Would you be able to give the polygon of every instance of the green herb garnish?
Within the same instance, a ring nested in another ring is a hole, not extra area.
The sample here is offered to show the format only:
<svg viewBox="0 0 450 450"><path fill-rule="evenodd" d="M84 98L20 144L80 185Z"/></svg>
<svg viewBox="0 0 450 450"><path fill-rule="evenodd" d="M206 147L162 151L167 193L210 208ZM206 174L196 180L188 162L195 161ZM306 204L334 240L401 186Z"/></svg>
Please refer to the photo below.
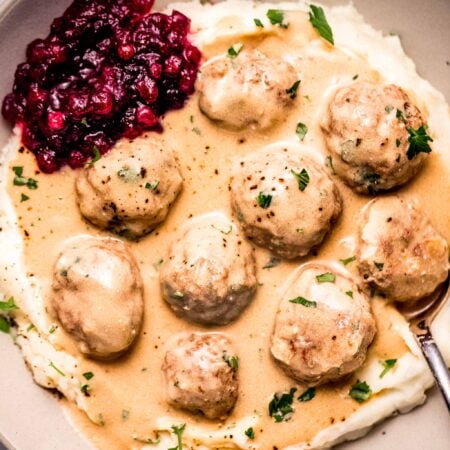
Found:
<svg viewBox="0 0 450 450"><path fill-rule="evenodd" d="M13 180L13 185L18 186L27 186L29 190L34 190L38 188L38 182L32 178L28 178L23 176L23 167L21 166L13 166L12 169L15 175L14 179ZM25 200L20 200L23 201Z"/></svg>
<svg viewBox="0 0 450 450"><path fill-rule="evenodd" d="M308 185L310 178L308 172L305 170L307 169L303 169L299 172L295 172L294 170L291 170L291 173L297 181L299 189L302 191L304 191Z"/></svg>
<svg viewBox="0 0 450 450"><path fill-rule="evenodd" d="M29 200L30 197L23 193L21 193L21 199L20 201L21 203L26 201Z"/></svg>
<svg viewBox="0 0 450 450"><path fill-rule="evenodd" d="M253 19L256 26L259 27L264 28L264 25L260 19L256 18Z"/></svg>
<svg viewBox="0 0 450 450"><path fill-rule="evenodd" d="M268 194L267 195L261 192L260 192L257 197L256 199L258 204L261 208L266 209L270 206L272 199L272 195Z"/></svg>
<svg viewBox="0 0 450 450"><path fill-rule="evenodd" d="M49 366L53 368L56 372L60 374L60 375L65 377L66 376L64 372L62 372L58 367L57 368L53 362L50 362Z"/></svg>
<svg viewBox="0 0 450 450"><path fill-rule="evenodd" d="M227 52L227 56L232 59L236 58L241 51L243 47L243 44L241 43L236 43L229 48Z"/></svg>
<svg viewBox="0 0 450 450"><path fill-rule="evenodd" d="M18 309L17 305L15 304L14 297L10 297L8 300L4 301L0 301L0 310L3 311L8 311L8 312L13 310Z"/></svg>
<svg viewBox="0 0 450 450"><path fill-rule="evenodd" d="M85 164L88 166L94 164L101 159L101 155L100 151L97 146L94 146L92 150L93 154L93 158Z"/></svg>
<svg viewBox="0 0 450 450"><path fill-rule="evenodd" d="M327 272L317 276L316 277L317 282L322 283L327 282L334 283L336 278L334 274L330 272Z"/></svg>
<svg viewBox="0 0 450 450"><path fill-rule="evenodd" d="M269 415L274 418L275 422L279 423L283 421L288 421L291 417L294 410L293 405L292 407L294 395L297 390L296 388L291 388L289 392L275 393L273 398L269 404Z"/></svg>
<svg viewBox="0 0 450 450"><path fill-rule="evenodd" d="M382 372L380 373L379 377L382 378L386 375L386 373L394 367L397 362L397 359L386 359L388 360L380 361L380 364L382 364L383 368Z"/></svg>
<svg viewBox="0 0 450 450"><path fill-rule="evenodd" d="M277 25L282 28L288 28L289 24L284 22L284 12L283 10L275 9L269 9L266 14L267 17L272 25Z"/></svg>
<svg viewBox="0 0 450 450"><path fill-rule="evenodd" d="M313 27L316 29L320 36L333 45L334 45L334 40L333 33L330 26L327 21L323 8L314 5L310 5L309 20Z"/></svg>
<svg viewBox="0 0 450 450"><path fill-rule="evenodd" d="M300 140L301 141L303 141L308 131L308 127L303 123L299 122L296 127L296 133Z"/></svg>
<svg viewBox="0 0 450 450"><path fill-rule="evenodd" d="M356 256L352 256L347 258L341 259L338 260L345 266L356 260Z"/></svg>
<svg viewBox="0 0 450 450"><path fill-rule="evenodd" d="M5 333L9 333L11 326L9 322L6 317L0 316L0 331Z"/></svg>
<svg viewBox="0 0 450 450"><path fill-rule="evenodd" d="M81 384L80 390L85 396L90 397L91 387L87 384L83 384L82 386Z"/></svg>
<svg viewBox="0 0 450 450"><path fill-rule="evenodd" d="M239 366L239 360L238 356L234 355L231 356L227 355L224 351L222 358L232 370L237 371Z"/></svg>
<svg viewBox="0 0 450 450"><path fill-rule="evenodd" d="M404 123L406 122L402 111L398 109L396 111L396 118L400 121Z"/></svg>
<svg viewBox="0 0 450 450"><path fill-rule="evenodd" d="M250 427L246 430L245 429L245 434L249 439L253 440L255 438L255 434L253 429L254 428Z"/></svg>
<svg viewBox="0 0 450 450"><path fill-rule="evenodd" d="M353 298L353 291L346 291L345 294L351 298Z"/></svg>
<svg viewBox="0 0 450 450"><path fill-rule="evenodd" d="M83 377L87 380L89 380L93 378L94 376L95 375L91 372L85 372L84 374L83 372Z"/></svg>
<svg viewBox="0 0 450 450"><path fill-rule="evenodd" d="M384 267L384 263L380 262L373 261L374 264L376 268L380 271L382 271Z"/></svg>
<svg viewBox="0 0 450 450"><path fill-rule="evenodd" d="M297 96L297 91L299 86L301 82L301 80L296 80L290 88L286 89L286 93L289 94L289 95L291 99L295 99Z"/></svg>
<svg viewBox="0 0 450 450"><path fill-rule="evenodd" d="M308 300L305 298L300 296L293 299L291 299L288 301L295 304L299 304L306 307L316 308L317 306L317 302Z"/></svg>
<svg viewBox="0 0 450 450"><path fill-rule="evenodd" d="M151 191L155 191L157 188L159 184L159 181L156 181L152 183L148 182L145 184L145 188L151 190Z"/></svg>
<svg viewBox="0 0 450 450"><path fill-rule="evenodd" d="M269 260L262 268L265 269L269 269L278 266L281 262L282 261L278 258L274 256L271 256Z"/></svg>
<svg viewBox="0 0 450 450"><path fill-rule="evenodd" d="M372 395L372 391L369 386L365 381L361 381L358 379L352 386L349 392L350 397L355 400L359 403L361 403L368 400L371 396Z"/></svg>
<svg viewBox="0 0 450 450"><path fill-rule="evenodd" d="M177 426L173 425L171 428L173 433L176 435L177 439L177 446L172 448L167 449L170 450L183 450L182 435L185 429L186 425L187 424L183 424L179 426Z"/></svg>
<svg viewBox="0 0 450 450"><path fill-rule="evenodd" d="M304 391L298 398L298 400L302 402L306 402L311 400L315 397L316 391L317 390L313 387L311 387Z"/></svg>
<svg viewBox="0 0 450 450"><path fill-rule="evenodd" d="M428 142L433 142L433 140L427 133L428 125L423 125L416 130L411 127L407 128L409 135L408 139L409 147L406 154L409 160L413 159L417 155L420 153L431 153L432 150Z"/></svg>

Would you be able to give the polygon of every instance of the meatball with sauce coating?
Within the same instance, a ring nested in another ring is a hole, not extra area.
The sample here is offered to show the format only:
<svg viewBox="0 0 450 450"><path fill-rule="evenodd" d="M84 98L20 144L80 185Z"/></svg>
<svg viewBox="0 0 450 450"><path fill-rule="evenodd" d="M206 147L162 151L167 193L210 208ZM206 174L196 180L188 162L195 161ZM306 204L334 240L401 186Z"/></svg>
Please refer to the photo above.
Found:
<svg viewBox="0 0 450 450"><path fill-rule="evenodd" d="M183 409L196 413L202 413L207 419L225 419L234 407L238 396L238 358L235 350L227 337L218 333L183 333L172 339L168 346L162 369L165 377L167 402L177 408Z"/></svg>
<svg viewBox="0 0 450 450"><path fill-rule="evenodd" d="M360 368L366 357L367 350L376 333L376 324L371 312L368 298L360 289L351 274L328 264L320 263L309 263L300 267L287 282L276 317L274 330L272 335L271 352L275 360L288 375L298 381L313 386L340 379Z"/></svg>
<svg viewBox="0 0 450 450"><path fill-rule="evenodd" d="M447 277L449 266L449 256L448 243L433 227L426 216L418 209L415 203L396 196L377 198L370 202L362 212L359 222L357 237L357 248L356 255L359 272L367 285L387 295L389 299L400 302L417 300L432 293Z"/></svg>
<svg viewBox="0 0 450 450"><path fill-rule="evenodd" d="M391 189L404 184L417 174L431 149L426 150L427 142L418 153L417 147L413 147L408 140L410 136L409 130L418 130L423 126L426 133L426 125L419 109L413 104L405 91L396 85L377 85L365 82L360 82L338 89L329 103L326 117L322 127L335 172L343 181L357 192L370 194Z"/></svg>
<svg viewBox="0 0 450 450"><path fill-rule="evenodd" d="M115 239L87 237L83 236L74 240L63 250L55 264L53 278L52 307L64 330L75 339L81 352L90 357L97 359L113 359L127 350L132 344L140 330L143 316L143 289L139 269L132 255L125 244Z"/></svg>
<svg viewBox="0 0 450 450"><path fill-rule="evenodd" d="M247 306L255 294L257 282L255 272L255 264L253 250L240 231L226 216L220 213L210 213L191 220L181 229L179 234L172 243L160 271L161 290L166 301L177 315L194 322L206 325L225 325L236 319Z"/></svg>
<svg viewBox="0 0 450 450"><path fill-rule="evenodd" d="M253 152L235 163L231 184L231 201L233 210L246 236L258 245L266 248L279 257L290 259L303 256L309 253L311 249L321 243L331 226L337 219L341 211L341 199L338 189L323 167L305 151L293 146L287 147L276 145Z"/></svg>
<svg viewBox="0 0 450 450"><path fill-rule="evenodd" d="M286 116L287 111L294 103L295 94L288 92L298 79L297 75L292 65L279 58L269 58L257 50L247 50L243 49L234 59L224 55L212 59L202 66L198 89L200 94L199 99L199 105L202 112L212 120L226 128L240 130L250 127L261 129L270 127Z"/></svg>
<svg viewBox="0 0 450 450"><path fill-rule="evenodd" d="M124 140L120 141L109 153L93 164L85 166L77 178L76 185L77 201L81 212L84 217L98 227L110 230L131 239L138 238L150 232L165 219L182 186L182 179L173 156L160 140L148 136L131 142Z"/></svg>

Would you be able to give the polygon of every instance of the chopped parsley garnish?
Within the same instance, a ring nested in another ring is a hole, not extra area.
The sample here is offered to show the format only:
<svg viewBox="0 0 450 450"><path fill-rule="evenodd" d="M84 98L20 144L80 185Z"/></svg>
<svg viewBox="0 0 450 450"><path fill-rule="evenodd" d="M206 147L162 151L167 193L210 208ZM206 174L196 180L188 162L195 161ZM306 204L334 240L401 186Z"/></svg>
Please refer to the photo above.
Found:
<svg viewBox="0 0 450 450"><path fill-rule="evenodd" d="M152 183L148 182L145 184L145 188L151 190L151 191L155 191L157 188L159 184L159 181L156 181Z"/></svg>
<svg viewBox="0 0 450 450"><path fill-rule="evenodd" d="M284 12L283 10L275 9L269 9L266 14L267 17L272 25L277 25L282 28L288 28L289 24L284 22Z"/></svg>
<svg viewBox="0 0 450 450"><path fill-rule="evenodd" d="M29 200L30 197L23 193L21 193L21 199L20 201L21 203L26 201Z"/></svg>
<svg viewBox="0 0 450 450"><path fill-rule="evenodd" d="M401 144L401 140L400 139L396 139L396 147L398 148Z"/></svg>
<svg viewBox="0 0 450 450"><path fill-rule="evenodd" d="M313 27L316 29L320 36L333 45L334 45L334 40L333 33L324 13L323 8L314 5L310 5L309 20Z"/></svg>
<svg viewBox="0 0 450 450"><path fill-rule="evenodd" d="M81 125L86 126L88 125L87 119L86 116L82 118L80 122Z"/></svg>
<svg viewBox="0 0 450 450"><path fill-rule="evenodd" d="M87 380L89 380L93 378L94 376L95 375L91 372L85 372L84 374L83 372L83 377Z"/></svg>
<svg viewBox="0 0 450 450"><path fill-rule="evenodd" d="M234 355L231 356L227 355L224 351L222 358L232 370L237 371L239 366L239 360L238 356Z"/></svg>
<svg viewBox="0 0 450 450"><path fill-rule="evenodd" d="M382 378L386 375L386 373L394 367L397 362L397 359L386 359L388 360L380 361L380 364L382 364L383 368L382 372L380 373L379 377Z"/></svg>
<svg viewBox="0 0 450 450"><path fill-rule="evenodd" d="M241 51L243 47L243 44L241 43L236 43L229 48L227 52L227 56L232 59L236 58Z"/></svg>
<svg viewBox="0 0 450 450"><path fill-rule="evenodd" d="M49 330L49 333L52 334L56 331L57 327L53 324L52 324Z"/></svg>
<svg viewBox="0 0 450 450"><path fill-rule="evenodd" d="M253 19L256 26L259 27L264 28L264 25L260 19L256 18Z"/></svg>
<svg viewBox="0 0 450 450"><path fill-rule="evenodd" d="M291 170L291 173L297 181L299 189L302 191L304 191L308 185L310 178L308 172L305 170L307 169L303 169L299 172L295 172L294 170Z"/></svg>
<svg viewBox="0 0 450 450"><path fill-rule="evenodd" d="M167 449L170 450L183 450L182 435L185 429L186 425L187 424L183 424L179 426L173 425L171 428L173 433L176 435L177 439L177 446L172 448Z"/></svg>
<svg viewBox="0 0 450 450"><path fill-rule="evenodd" d="M289 94L289 95L291 99L295 99L297 96L297 91L299 86L301 82L301 80L296 80L290 88L286 89L286 93Z"/></svg>
<svg viewBox="0 0 450 450"><path fill-rule="evenodd" d="M396 111L396 118L400 121L404 123L405 123L405 119L402 111L398 109Z"/></svg>
<svg viewBox="0 0 450 450"><path fill-rule="evenodd" d="M56 372L62 376L66 376L64 372L63 372L56 366L55 365L53 362L50 362L49 366L53 368Z"/></svg>
<svg viewBox="0 0 450 450"><path fill-rule="evenodd" d="M298 398L298 400L302 402L306 402L311 400L315 397L316 391L317 390L313 387L311 387L304 391Z"/></svg>
<svg viewBox="0 0 450 450"><path fill-rule="evenodd" d="M31 324L27 327L27 332L29 332L33 330L34 328L35 330L35 325L33 323L29 323Z"/></svg>
<svg viewBox="0 0 450 450"><path fill-rule="evenodd" d="M0 301L0 310L2 311L6 311L8 312L13 310L18 309L17 305L15 304L14 297L10 297L8 300L4 301Z"/></svg>
<svg viewBox="0 0 450 450"><path fill-rule="evenodd" d="M355 400L359 403L361 403L368 400L371 396L372 395L372 391L369 386L365 381L361 381L358 379L352 386L349 392L350 397Z"/></svg>
<svg viewBox="0 0 450 450"><path fill-rule="evenodd" d="M317 276L316 275L316 279L318 283L322 283L327 282L334 283L336 278L334 274L330 272L327 272Z"/></svg>
<svg viewBox="0 0 450 450"><path fill-rule="evenodd" d="M0 316L0 331L5 333L9 333L11 326L6 317Z"/></svg>
<svg viewBox="0 0 450 450"><path fill-rule="evenodd" d="M81 384L80 390L85 396L90 397L91 387L87 384L83 384L82 386Z"/></svg>
<svg viewBox="0 0 450 450"><path fill-rule="evenodd" d="M303 141L308 131L308 127L303 123L299 122L296 127L296 133L300 140L301 141Z"/></svg>
<svg viewBox="0 0 450 450"><path fill-rule="evenodd" d="M293 299L291 299L288 301L295 304L299 304L306 307L316 308L317 306L317 302L308 300L305 298L300 296Z"/></svg>
<svg viewBox="0 0 450 450"><path fill-rule="evenodd" d="M213 224L211 224L211 227L217 230L221 233L227 235L231 233L233 229L232 225L229 225L228 229L225 230L218 227Z"/></svg>
<svg viewBox="0 0 450 450"><path fill-rule="evenodd" d="M101 159L101 154L97 146L94 146L92 150L93 154L93 158L88 162L87 161L86 165L92 165L94 164Z"/></svg>
<svg viewBox="0 0 450 450"><path fill-rule="evenodd" d="M270 206L272 199L272 195L268 194L267 195L261 192L260 192L257 197L256 199L258 204L261 208L266 209Z"/></svg>
<svg viewBox="0 0 450 450"><path fill-rule="evenodd" d="M351 298L353 298L353 291L346 291L345 294Z"/></svg>
<svg viewBox="0 0 450 450"><path fill-rule="evenodd" d="M250 427L246 430L245 429L245 434L249 439L253 440L255 438L255 434L253 429L254 428Z"/></svg>
<svg viewBox="0 0 450 450"><path fill-rule="evenodd" d="M123 166L125 167L120 168L117 172L118 177L122 179L126 182L133 182L137 180L140 175L139 173L138 173L133 169L128 166Z"/></svg>
<svg viewBox="0 0 450 450"><path fill-rule="evenodd" d="M294 395L297 390L296 388L291 388L289 392L275 393L273 398L269 404L269 415L274 418L275 422L279 423L283 421L288 421L291 417L294 411L293 404Z"/></svg>
<svg viewBox="0 0 450 450"><path fill-rule="evenodd" d="M12 169L15 175L14 179L13 180L13 185L18 186L27 186L29 190L34 190L38 188L38 182L32 178L28 178L23 176L23 167L21 166L13 166Z"/></svg>
<svg viewBox="0 0 450 450"><path fill-rule="evenodd" d="M411 127L407 128L409 135L408 139L409 147L406 154L409 160L413 159L417 155L422 152L423 153L431 153L432 150L428 142L433 142L433 140L427 133L428 125L423 125L416 130Z"/></svg>
<svg viewBox="0 0 450 450"><path fill-rule="evenodd" d="M274 256L271 256L269 260L262 268L265 269L269 269L278 266L281 262L282 261L278 258Z"/></svg>
<svg viewBox="0 0 450 450"><path fill-rule="evenodd" d="M339 260L342 264L346 266L347 265L356 260L356 256L351 256L351 257L340 259Z"/></svg>
<svg viewBox="0 0 450 450"><path fill-rule="evenodd" d="M376 268L380 271L382 271L384 267L384 263L380 262L373 261L374 264Z"/></svg>

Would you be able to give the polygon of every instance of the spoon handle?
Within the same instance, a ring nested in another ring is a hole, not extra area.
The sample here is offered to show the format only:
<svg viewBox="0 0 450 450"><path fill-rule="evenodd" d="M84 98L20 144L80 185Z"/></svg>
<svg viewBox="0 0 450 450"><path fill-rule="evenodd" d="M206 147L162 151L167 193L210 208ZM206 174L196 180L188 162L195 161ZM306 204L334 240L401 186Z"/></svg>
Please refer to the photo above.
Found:
<svg viewBox="0 0 450 450"><path fill-rule="evenodd" d="M428 325L424 324L419 324L420 331L416 333L416 337L420 345L423 355L424 355L431 370L438 386L443 396L447 406L448 411L450 412L450 373L440 351L437 346L433 338Z"/></svg>

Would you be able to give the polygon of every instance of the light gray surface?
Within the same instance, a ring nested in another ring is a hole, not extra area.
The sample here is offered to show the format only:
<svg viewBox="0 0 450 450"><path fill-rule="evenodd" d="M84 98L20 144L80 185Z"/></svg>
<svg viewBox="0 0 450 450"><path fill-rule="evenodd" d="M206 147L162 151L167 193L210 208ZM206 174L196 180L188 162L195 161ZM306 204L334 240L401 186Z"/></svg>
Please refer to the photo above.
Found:
<svg viewBox="0 0 450 450"><path fill-rule="evenodd" d="M0 432L8 446L23 450L80 450L86 448L86 444L67 422L53 396L34 385L18 351L12 344L9 337L0 333L0 359L3 363L0 372ZM420 74L440 90L450 99L450 64L450 0L354 0L356 7L374 27L383 31L399 33L406 51L416 62ZM442 400L433 389L426 405L407 415L388 420L379 425L365 439L339 446L339 450L442 450L449 448L450 436L449 418ZM52 18L61 13L71 0L23 0L17 2L0 23L0 59L2 63L2 71L0 75L0 98L10 90L15 66L24 58L25 45L34 38L46 34ZM2 122L0 128L0 145L6 140L8 130ZM347 1L322 1L327 4L343 4ZM0 5L11 2L0 0Z"/></svg>

